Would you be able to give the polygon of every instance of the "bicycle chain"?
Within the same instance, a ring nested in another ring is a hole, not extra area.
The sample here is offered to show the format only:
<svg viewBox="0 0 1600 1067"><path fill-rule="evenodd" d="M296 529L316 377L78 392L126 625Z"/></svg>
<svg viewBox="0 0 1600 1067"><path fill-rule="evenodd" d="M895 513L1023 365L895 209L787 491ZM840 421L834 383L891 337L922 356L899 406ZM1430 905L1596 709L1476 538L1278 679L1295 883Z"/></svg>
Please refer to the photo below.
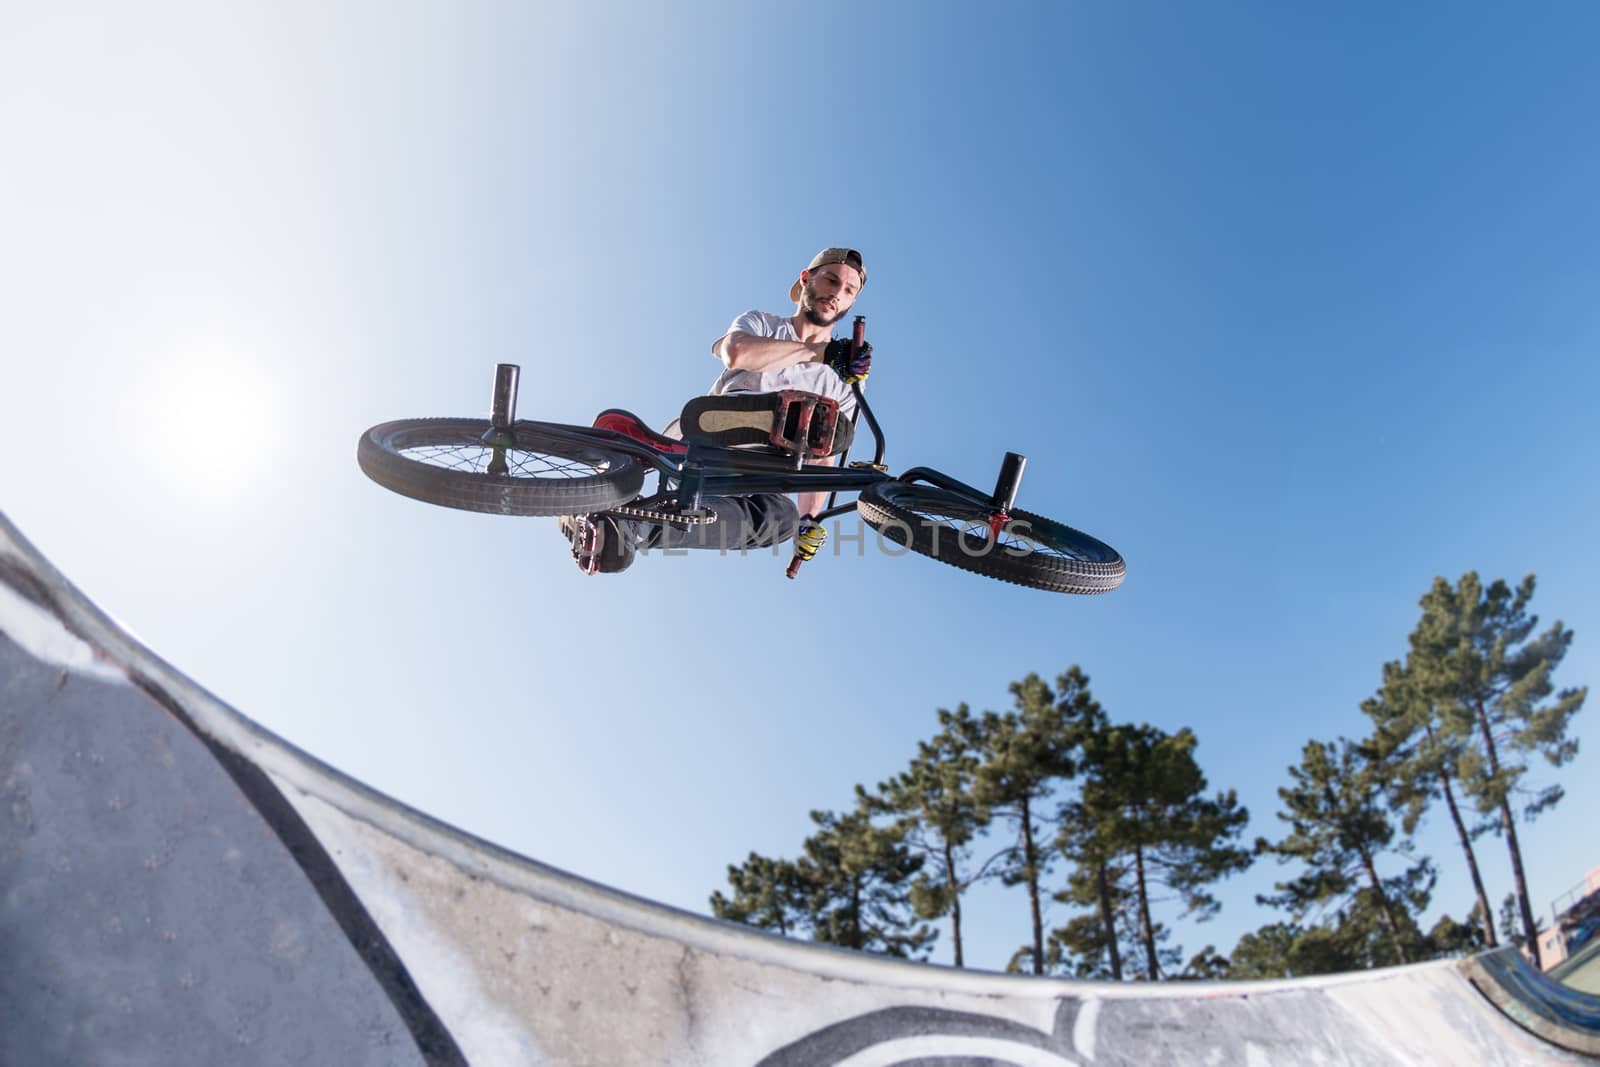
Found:
<svg viewBox="0 0 1600 1067"><path fill-rule="evenodd" d="M691 526L714 524L717 520L717 513L708 511L700 515L688 515L678 512L659 511L646 508L625 506L608 509L605 513L630 518L634 518L663 523L677 523Z"/></svg>

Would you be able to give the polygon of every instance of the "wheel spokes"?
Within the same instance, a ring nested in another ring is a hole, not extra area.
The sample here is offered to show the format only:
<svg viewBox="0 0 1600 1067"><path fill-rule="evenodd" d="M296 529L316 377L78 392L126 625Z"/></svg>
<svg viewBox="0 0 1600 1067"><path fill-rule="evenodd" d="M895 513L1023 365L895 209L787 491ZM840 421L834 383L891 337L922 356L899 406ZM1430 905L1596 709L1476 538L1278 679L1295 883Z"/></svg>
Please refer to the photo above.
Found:
<svg viewBox="0 0 1600 1067"><path fill-rule="evenodd" d="M1027 520L1011 520L1001 527L997 544L992 541L990 516L971 514L949 515L929 510L921 512L923 521L931 526L938 525L950 530L959 538L970 538L979 543L1015 553L1040 553L1078 561L1091 561L1087 555L1071 551L1067 548L1026 536Z"/></svg>
<svg viewBox="0 0 1600 1067"><path fill-rule="evenodd" d="M508 448L490 448L477 441L456 441L404 446L398 449L399 453L412 461L463 473L501 475L520 478L561 480L592 477L608 469L611 465L604 460L586 461L515 446Z"/></svg>

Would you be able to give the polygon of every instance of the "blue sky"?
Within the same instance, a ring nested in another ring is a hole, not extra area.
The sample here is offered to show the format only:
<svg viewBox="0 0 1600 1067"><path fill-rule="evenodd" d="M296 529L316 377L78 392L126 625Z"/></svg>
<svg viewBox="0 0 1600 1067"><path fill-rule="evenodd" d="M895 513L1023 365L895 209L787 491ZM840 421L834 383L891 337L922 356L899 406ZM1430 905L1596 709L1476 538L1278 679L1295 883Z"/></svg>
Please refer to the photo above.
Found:
<svg viewBox="0 0 1600 1067"><path fill-rule="evenodd" d="M794 854L813 809L848 806L853 786L897 772L946 706L1006 707L1008 681L1081 663L1113 717L1195 729L1213 786L1238 788L1259 834L1275 834L1276 792L1307 739L1357 733L1384 660L1399 656L1433 576L1540 577L1537 611L1577 631L1561 684L1600 677L1596 485L1600 248L1593 5L1004 4L983 10L884 2L810 11L788 5L160 4L143 7L19 3L0 12L0 431L7 435L0 506L71 578L163 655L260 722L357 778L499 844L627 890L697 910L745 853ZM983 484L1008 448L1031 457L1020 504L1103 536L1129 558L1126 586L1105 598L1062 598L986 581L919 558L827 558L791 584L771 557L647 559L623 578L586 580L571 567L552 521L448 513L380 491L353 463L360 430L391 418L482 413L494 362L523 365L523 415L579 423L614 405L663 422L716 375L707 346L746 307L784 311L786 287L817 247L863 248L874 398L895 466L931 465ZM1540 906L1600 863L1588 825L1599 804L1589 708L1576 721L1586 749L1561 777L1569 798L1523 836ZM1027 936L1025 901L996 890L975 901L968 961L997 968ZM1275 916L1252 903L1283 872L1265 864L1222 887L1222 917L1179 938L1221 948ZM1441 818L1420 839L1442 867L1437 906L1460 916L1471 899ZM1510 888L1502 849L1481 849L1495 902ZM799 640L803 619L836 620Z"/></svg>

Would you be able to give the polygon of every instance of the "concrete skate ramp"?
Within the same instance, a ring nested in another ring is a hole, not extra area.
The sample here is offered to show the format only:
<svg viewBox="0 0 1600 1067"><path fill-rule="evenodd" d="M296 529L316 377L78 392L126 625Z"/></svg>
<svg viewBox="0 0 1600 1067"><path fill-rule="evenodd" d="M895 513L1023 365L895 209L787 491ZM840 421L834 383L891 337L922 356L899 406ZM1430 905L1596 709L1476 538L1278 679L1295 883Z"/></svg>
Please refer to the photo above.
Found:
<svg viewBox="0 0 1600 1067"><path fill-rule="evenodd" d="M0 1055L0 1064L412 1064L733 1065L753 1067L961 1067L1170 1064L1513 1064L1595 1062L1598 1001L1553 987L1510 955L1290 982L1124 986L1013 977L886 961L781 939L653 904L516 856L432 820L353 782L244 719L136 643L69 585L0 516Z"/></svg>

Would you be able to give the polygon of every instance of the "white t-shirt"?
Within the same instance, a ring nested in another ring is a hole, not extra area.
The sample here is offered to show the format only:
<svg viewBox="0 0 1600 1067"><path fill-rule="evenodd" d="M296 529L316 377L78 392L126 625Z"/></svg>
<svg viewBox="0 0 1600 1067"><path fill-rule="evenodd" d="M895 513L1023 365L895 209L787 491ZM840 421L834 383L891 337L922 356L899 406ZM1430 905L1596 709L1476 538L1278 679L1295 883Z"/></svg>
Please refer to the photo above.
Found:
<svg viewBox="0 0 1600 1067"><path fill-rule="evenodd" d="M847 418L853 415L856 405L853 390L831 369L819 362L807 362L789 366L776 371L724 370L708 388L708 395L753 392L773 392L785 389L797 389L832 398L839 403L841 415ZM737 317L726 332L739 332L758 337L792 341L799 341L789 317L750 309Z"/></svg>

